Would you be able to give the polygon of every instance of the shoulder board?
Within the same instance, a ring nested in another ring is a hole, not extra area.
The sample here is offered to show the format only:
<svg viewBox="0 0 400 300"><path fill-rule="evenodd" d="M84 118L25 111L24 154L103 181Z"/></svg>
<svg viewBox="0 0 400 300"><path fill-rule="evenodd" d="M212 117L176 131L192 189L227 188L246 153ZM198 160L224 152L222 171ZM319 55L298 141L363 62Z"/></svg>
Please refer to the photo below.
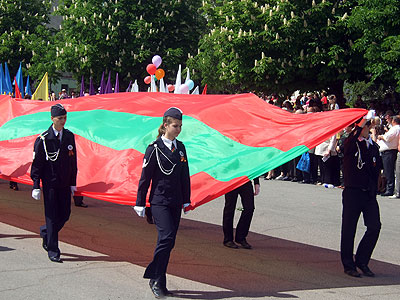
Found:
<svg viewBox="0 0 400 300"><path fill-rule="evenodd" d="M44 140L46 135L48 135L48 132L46 131L42 133L39 135L40 140L41 139Z"/></svg>

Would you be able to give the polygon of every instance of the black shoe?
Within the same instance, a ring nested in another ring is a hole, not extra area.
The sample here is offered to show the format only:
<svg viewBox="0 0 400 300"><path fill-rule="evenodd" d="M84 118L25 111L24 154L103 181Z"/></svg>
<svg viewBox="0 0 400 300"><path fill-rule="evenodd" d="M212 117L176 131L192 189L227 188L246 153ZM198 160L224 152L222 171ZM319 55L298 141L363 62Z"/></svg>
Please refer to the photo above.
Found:
<svg viewBox="0 0 400 300"><path fill-rule="evenodd" d="M47 240L45 237L42 237L42 246L45 251L48 251Z"/></svg>
<svg viewBox="0 0 400 300"><path fill-rule="evenodd" d="M152 292L157 299L165 297L164 289L161 287L157 281L151 279L149 283L149 285L151 289Z"/></svg>
<svg viewBox="0 0 400 300"><path fill-rule="evenodd" d="M240 248L237 246L239 245L236 245L233 241L230 241L222 243L225 244L223 245L229 248L236 249Z"/></svg>
<svg viewBox="0 0 400 300"><path fill-rule="evenodd" d="M244 248L245 249L252 249L252 247L245 239L241 241L240 242L238 241L235 242L238 243L240 247Z"/></svg>
<svg viewBox="0 0 400 300"><path fill-rule="evenodd" d="M344 273L352 277L361 277L361 274L354 269L346 269L348 270L344 270Z"/></svg>
<svg viewBox="0 0 400 300"><path fill-rule="evenodd" d="M80 207L87 208L88 206L88 205L82 202L83 203L75 204L76 207Z"/></svg>
<svg viewBox="0 0 400 300"><path fill-rule="evenodd" d="M49 257L49 258L52 262L63 263L63 262L59 256L52 256L54 257Z"/></svg>
<svg viewBox="0 0 400 300"><path fill-rule="evenodd" d="M296 177L295 177L290 181L295 182L299 182L300 180Z"/></svg>
<svg viewBox="0 0 400 300"><path fill-rule="evenodd" d="M375 277L375 274L371 271L367 265L357 265L358 268L362 271L363 275L367 276L368 277Z"/></svg>

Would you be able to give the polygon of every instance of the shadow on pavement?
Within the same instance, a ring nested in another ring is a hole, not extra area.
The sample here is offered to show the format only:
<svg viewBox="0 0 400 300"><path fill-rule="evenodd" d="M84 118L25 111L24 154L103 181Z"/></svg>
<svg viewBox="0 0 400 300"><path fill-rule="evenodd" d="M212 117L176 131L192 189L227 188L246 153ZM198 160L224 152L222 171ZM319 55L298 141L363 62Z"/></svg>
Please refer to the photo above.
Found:
<svg viewBox="0 0 400 300"><path fill-rule="evenodd" d="M255 298L269 296L280 298L297 298L288 291L387 285L400 285L400 266L380 261L372 260L370 264L371 269L378 275L374 278L352 278L344 274L340 261L340 252L254 233L250 233L248 240L254 246L252 250L226 248L222 244L222 230L221 226L186 219L182 219L175 248L172 253L168 274L222 288L228 290L214 292L192 291L183 289L175 292L178 297L190 299L217 299L237 297ZM85 203L89 204L89 208L72 208L71 218L59 235L61 241L106 255L107 256L82 256L72 253L62 253L62 257L65 262L82 261L109 261L128 262L145 267L151 261L157 237L155 226L147 224L145 220L137 217L131 207L85 198ZM37 233L44 219L42 203L30 199L30 187L22 186L20 192L11 191L3 180L0 185L0 212L1 222ZM38 235L26 235L19 238L38 238L37 247L41 247L41 241ZM0 238L9 236L0 234Z"/></svg>

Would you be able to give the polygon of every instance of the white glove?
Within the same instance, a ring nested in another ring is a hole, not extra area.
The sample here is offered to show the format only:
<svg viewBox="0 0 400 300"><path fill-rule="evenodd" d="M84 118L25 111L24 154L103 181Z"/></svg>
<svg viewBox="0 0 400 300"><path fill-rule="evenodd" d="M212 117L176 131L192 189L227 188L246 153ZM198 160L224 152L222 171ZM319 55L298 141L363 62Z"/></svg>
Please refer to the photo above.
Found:
<svg viewBox="0 0 400 300"><path fill-rule="evenodd" d="M259 184L255 184L254 187L254 195L257 196L260 192L260 185Z"/></svg>
<svg viewBox="0 0 400 300"><path fill-rule="evenodd" d="M70 186L72 196L74 196L74 194L77 190L76 186Z"/></svg>
<svg viewBox="0 0 400 300"><path fill-rule="evenodd" d="M375 119L376 112L375 114L375 110L369 110L368 112L364 117L364 119L369 120L373 119L374 117Z"/></svg>
<svg viewBox="0 0 400 300"><path fill-rule="evenodd" d="M32 192L32 198L36 200L40 200L40 196L41 190L39 189L33 189Z"/></svg>
<svg viewBox="0 0 400 300"><path fill-rule="evenodd" d="M188 214L190 210L185 210L189 205L190 207L190 203L186 203L182 205L184 206L182 207L184 214Z"/></svg>
<svg viewBox="0 0 400 300"><path fill-rule="evenodd" d="M138 215L140 217L144 217L145 215L145 207L139 206L134 206L133 208Z"/></svg>

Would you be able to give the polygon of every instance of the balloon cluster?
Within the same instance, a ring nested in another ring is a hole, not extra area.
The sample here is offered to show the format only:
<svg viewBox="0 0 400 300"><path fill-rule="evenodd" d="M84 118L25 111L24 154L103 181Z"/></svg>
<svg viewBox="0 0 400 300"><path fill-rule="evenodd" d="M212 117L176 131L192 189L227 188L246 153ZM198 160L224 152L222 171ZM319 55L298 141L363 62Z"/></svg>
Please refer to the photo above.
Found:
<svg viewBox="0 0 400 300"><path fill-rule="evenodd" d="M151 77L152 75L154 79L155 80L159 80L165 76L165 72L162 68L158 68L161 64L162 63L162 59L159 55L155 55L152 59L152 64L148 64L146 68L146 70L149 74L151 76L146 76L143 81L147 84L151 84ZM168 85L168 89L169 91L173 91L174 90L174 86L172 85Z"/></svg>

